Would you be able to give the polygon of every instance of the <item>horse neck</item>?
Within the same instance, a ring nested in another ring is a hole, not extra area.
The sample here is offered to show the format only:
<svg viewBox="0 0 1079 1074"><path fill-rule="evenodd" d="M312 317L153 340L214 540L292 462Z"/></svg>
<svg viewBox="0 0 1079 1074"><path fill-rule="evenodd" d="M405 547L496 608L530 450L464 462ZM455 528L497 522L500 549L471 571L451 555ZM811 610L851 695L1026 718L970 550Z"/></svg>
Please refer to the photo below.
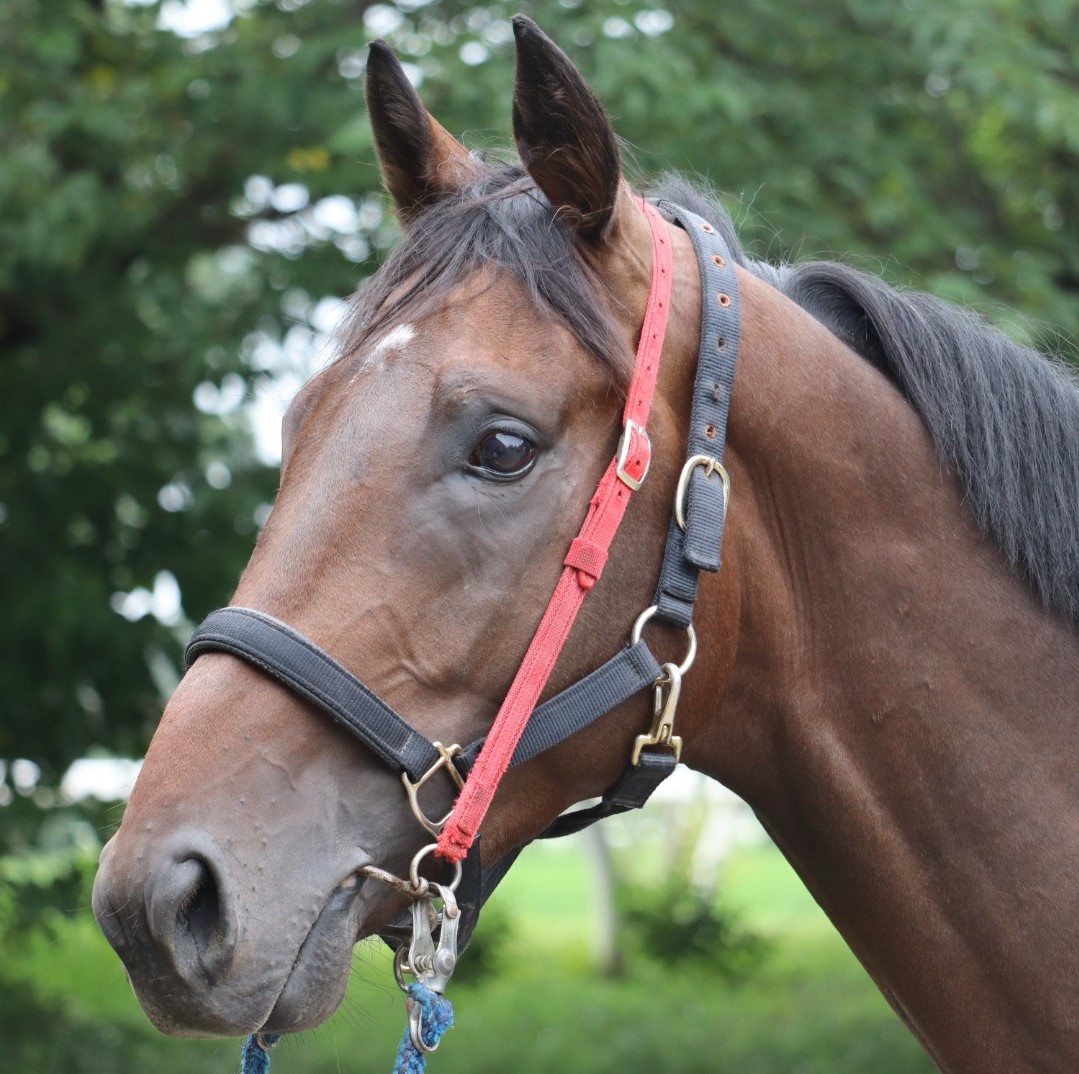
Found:
<svg viewBox="0 0 1079 1074"><path fill-rule="evenodd" d="M992 542L979 534L963 509L961 491L936 457L922 423L888 382L804 313L759 281L743 277L746 309L741 363L732 403L728 459L734 490L723 574L703 592L700 620L720 622L738 610L735 657L711 655L714 667L734 659L725 689L702 704L711 709L712 729L695 737L689 761L742 792L878 984L946 1071L1076 1070L1079 1042L1074 1015L1079 997L1079 815L1072 762L1079 705L1079 640L1066 624L1040 610Z"/></svg>

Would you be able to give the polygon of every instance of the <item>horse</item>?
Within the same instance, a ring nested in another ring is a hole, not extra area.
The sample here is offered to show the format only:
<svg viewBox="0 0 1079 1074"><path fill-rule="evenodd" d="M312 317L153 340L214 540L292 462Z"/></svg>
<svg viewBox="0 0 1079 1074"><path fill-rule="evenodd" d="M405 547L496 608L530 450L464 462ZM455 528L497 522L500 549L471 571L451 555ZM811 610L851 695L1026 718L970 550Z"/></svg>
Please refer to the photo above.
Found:
<svg viewBox="0 0 1079 1074"><path fill-rule="evenodd" d="M429 115L387 45L371 45L365 91L383 177L403 226L401 243L354 300L333 361L301 390L284 415L280 492L230 604L359 679L421 739L458 744L488 735L560 577L576 563L586 598L538 698L543 704L636 643L657 652L659 715L644 689L499 776L479 826L485 863L505 862L575 805L619 786L642 736L653 755L672 755L734 790L754 811L885 996L942 1071L964 1074L1076 1071L1079 1059L1079 389L1063 366L1011 340L969 313L834 262L775 266L748 259L719 203L677 176L639 198L622 175L617 141L603 108L572 63L529 19L517 17L513 126L519 164L472 155ZM379 875L447 882L453 855L422 855L463 782L453 749L440 746L415 814L385 760L259 660L213 647L197 656L167 705L118 831L102 851L93 908L151 1021L166 1034L202 1036L297 1032L325 1021L342 1000L355 941L392 929L409 898ZM650 613L676 506L691 515L721 480L722 569L707 563L696 594L693 669L685 621ZM661 246L669 252L672 284L647 433L622 421ZM702 326L736 294L737 377L704 388L729 409L725 428L692 426ZM605 560L587 569L567 551L610 469L633 494ZM693 228L725 240L732 284L714 291ZM687 444L712 440L712 455L686 469ZM646 439L652 465L628 469Z"/></svg>

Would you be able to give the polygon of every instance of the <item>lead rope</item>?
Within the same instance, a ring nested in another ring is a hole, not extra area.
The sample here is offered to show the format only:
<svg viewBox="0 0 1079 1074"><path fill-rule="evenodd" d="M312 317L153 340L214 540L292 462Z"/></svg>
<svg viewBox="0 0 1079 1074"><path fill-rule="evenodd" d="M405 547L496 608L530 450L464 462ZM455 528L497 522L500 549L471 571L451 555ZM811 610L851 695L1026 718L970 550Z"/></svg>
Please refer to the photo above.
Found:
<svg viewBox="0 0 1079 1074"><path fill-rule="evenodd" d="M448 999L429 988L419 980L407 986L407 1006L410 1022L404 1033L396 1058L393 1074L422 1074L426 1069L426 1053L436 1049L443 1035L454 1023L454 1013L452 1005ZM414 1036L413 1025L417 1023L422 1047L417 1046Z"/></svg>
<svg viewBox="0 0 1079 1074"><path fill-rule="evenodd" d="M242 1050L240 1074L268 1074L270 1067L270 1057L268 1053L280 1040L280 1034L255 1033L251 1035L245 1043Z"/></svg>
<svg viewBox="0 0 1079 1074"><path fill-rule="evenodd" d="M411 1024L406 1028L397 1053L393 1074L424 1074L426 1067L426 1053L436 1049L443 1035L454 1023L454 1011L450 1001L429 988L418 980L407 987L407 1006ZM269 1052L280 1040L279 1034L252 1034L243 1046L240 1074L268 1074L271 1060ZM418 1047L413 1039L413 1018L418 1009L418 1031L424 1047Z"/></svg>

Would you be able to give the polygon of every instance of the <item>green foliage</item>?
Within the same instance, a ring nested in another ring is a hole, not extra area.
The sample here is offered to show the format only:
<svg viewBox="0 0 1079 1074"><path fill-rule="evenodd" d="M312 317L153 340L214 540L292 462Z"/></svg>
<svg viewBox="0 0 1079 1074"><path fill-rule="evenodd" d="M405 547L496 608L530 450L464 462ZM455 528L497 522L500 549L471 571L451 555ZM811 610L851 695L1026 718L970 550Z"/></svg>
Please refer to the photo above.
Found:
<svg viewBox="0 0 1079 1074"><path fill-rule="evenodd" d="M9 854L0 859L0 942L7 949L25 940L31 928L49 931L55 928L66 913L70 913L83 904L96 868L96 858L88 856L85 850L70 847L22 854Z"/></svg>
<svg viewBox="0 0 1079 1074"><path fill-rule="evenodd" d="M717 1074L865 1074L929 1074L934 1069L775 852L754 852L735 863L740 882L728 892L737 905L762 887L769 893L760 903L785 908L774 955L749 977L733 982L702 963L672 967L658 962L618 980L598 979L589 967L587 915L566 913L553 888L577 890L585 875L584 863L573 854L526 853L496 896L515 925L496 972L462 989L450 983L458 1023L430 1064L441 1074L547 1074L678 1074L695 1063ZM149 1026L130 993L117 960L87 913L65 916L46 938L36 933L0 964L0 1031L7 1068L41 1074L121 1074L150 1069L166 1074L232 1074L238 1067L239 1041L186 1041L163 1037ZM352 981L341 1011L323 1028L286 1038L274 1054L273 1074L377 1074L388 1069L405 1024L404 1002L392 979L388 952L373 942L358 948ZM764 919L746 911L747 927L760 928Z"/></svg>
<svg viewBox="0 0 1079 1074"><path fill-rule="evenodd" d="M168 571L178 580L188 621L225 599L246 558L275 478L254 453L242 401L259 384L311 343L315 302L349 293L391 239L360 94L366 39L385 35L410 66L432 111L476 147L507 144L512 58L507 6L449 1L374 5L336 0L249 0L228 26L186 40L158 27L159 5L77 0L8 0L0 9L6 63L0 77L0 535L3 557L0 757L29 756L46 766L46 781L93 745L134 754L143 748L178 662L183 617L124 619L111 604ZM1073 181L1079 162L1079 56L1072 0L1030 5L1011 0L884 5L868 0L762 0L729 15L711 1L539 0L520 5L563 43L602 96L642 173L673 166L700 173L731 194L758 253L774 256L836 251L875 258L887 274L969 302L1012 305L1034 319L1032 335L1079 334L1079 194ZM356 228L314 210L331 196L354 208Z"/></svg>
<svg viewBox="0 0 1079 1074"><path fill-rule="evenodd" d="M714 893L701 891L680 876L667 876L661 884L622 883L617 890L616 899L626 944L637 948L651 960L673 966L707 968L710 973L731 981L741 980L760 967L770 952L770 943L764 936L741 925L736 914L718 903Z"/></svg>
<svg viewBox="0 0 1079 1074"><path fill-rule="evenodd" d="M513 944L515 936L514 920L503 903L495 902L485 906L473 935L455 970L453 978L454 987L474 985L495 978L504 968L507 949Z"/></svg>

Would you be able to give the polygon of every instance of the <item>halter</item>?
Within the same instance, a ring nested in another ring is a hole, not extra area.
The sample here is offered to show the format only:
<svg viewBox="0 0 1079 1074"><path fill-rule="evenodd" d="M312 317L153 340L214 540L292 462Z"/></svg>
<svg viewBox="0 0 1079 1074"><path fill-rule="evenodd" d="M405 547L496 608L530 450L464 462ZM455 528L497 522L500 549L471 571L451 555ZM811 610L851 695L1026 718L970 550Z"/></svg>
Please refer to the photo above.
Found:
<svg viewBox="0 0 1079 1074"><path fill-rule="evenodd" d="M673 728L682 679L694 660L697 642L692 623L700 570L718 571L730 484L722 462L740 330L738 286L729 247L711 224L675 204L660 202L665 217L688 232L696 251L701 283L702 327L685 462L678 483L654 603L637 618L628 644L602 666L536 708L536 703L562 649L578 608L601 574L609 548L632 494L646 479L651 451L646 429L670 305L672 254L662 215L642 200L653 239L652 283L618 448L593 497L581 531L570 546L556 590L488 736L463 748L429 741L324 650L280 620L251 608L229 607L212 612L195 631L185 652L188 667L205 651L224 651L249 662L340 723L401 777L412 809L422 826L438 840L415 855L407 882L371 866L364 871L419 901L461 886L459 931L466 944L482 906L523 847L510 852L485 871L480 867L478 828L506 769L522 764L568 738L649 686L654 690L654 721L649 731L637 737L627 769L596 805L561 815L540 837L548 838L576 832L602 818L640 807L679 763L681 743ZM685 630L688 650L681 664L659 663L641 635L651 620ZM418 791L441 770L449 774L460 791L453 812L441 819L428 818L419 804ZM431 885L419 875L419 862L431 851L457 867L451 885ZM401 940L398 928L390 927L382 937L395 948ZM403 965L415 972L415 958Z"/></svg>

